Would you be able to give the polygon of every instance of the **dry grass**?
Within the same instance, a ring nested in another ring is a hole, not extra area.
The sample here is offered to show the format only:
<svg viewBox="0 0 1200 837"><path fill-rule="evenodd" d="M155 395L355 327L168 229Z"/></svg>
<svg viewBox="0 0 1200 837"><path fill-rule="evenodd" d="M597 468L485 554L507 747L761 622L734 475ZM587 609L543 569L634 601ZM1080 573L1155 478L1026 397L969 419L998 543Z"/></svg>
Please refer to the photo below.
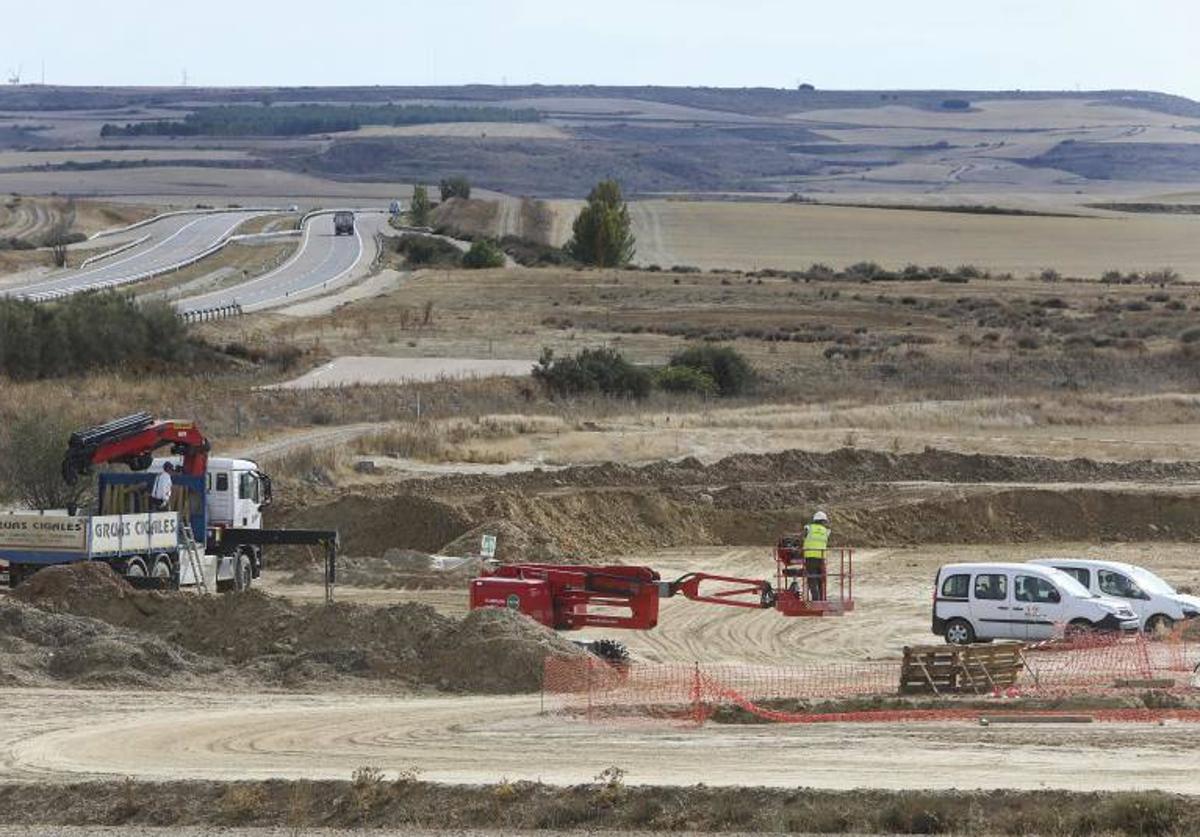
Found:
<svg viewBox="0 0 1200 837"><path fill-rule="evenodd" d="M1052 266L1066 275L1098 278L1105 270L1144 271L1170 265L1190 280L1200 281L1200 259L1194 246L1195 221L1185 217L1152 215L1117 219L1099 218L1015 217L791 204L645 201L630 205L640 264L676 265L752 270L761 268L802 269L817 261L840 266L871 260L896 270L910 263L955 265L967 263L1024 277Z"/></svg>
<svg viewBox="0 0 1200 837"><path fill-rule="evenodd" d="M758 788L629 786L600 777L591 783L569 787L510 781L474 786L443 785L411 780L387 781L377 768L360 768L351 781L129 782L130 805L123 804L119 783L11 784L1 788L11 822L20 825L228 826L233 823L278 828L301 784L306 813L296 830L312 820L333 828L565 830L581 833L676 832L786 832L882 834L968 833L986 835L1026 834L1071 835L1096 833L1148 837L1194 833L1200 822L1200 803L1195 798L1158 792L1077 793L1068 791L837 791Z"/></svg>

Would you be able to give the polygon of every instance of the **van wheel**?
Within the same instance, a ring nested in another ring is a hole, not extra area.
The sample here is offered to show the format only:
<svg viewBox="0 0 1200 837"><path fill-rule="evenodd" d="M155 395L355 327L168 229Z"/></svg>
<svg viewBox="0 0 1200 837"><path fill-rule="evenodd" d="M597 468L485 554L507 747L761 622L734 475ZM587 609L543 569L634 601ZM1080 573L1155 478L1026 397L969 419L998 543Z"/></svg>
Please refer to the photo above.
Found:
<svg viewBox="0 0 1200 837"><path fill-rule="evenodd" d="M950 620L946 625L944 637L947 643L958 645L965 645L975 642L975 633L970 623L964 619L958 618Z"/></svg>
<svg viewBox="0 0 1200 837"><path fill-rule="evenodd" d="M1156 635L1169 633L1174 627L1174 620L1164 614L1156 614L1148 619L1145 626L1145 633L1152 636Z"/></svg>
<svg viewBox="0 0 1200 837"><path fill-rule="evenodd" d="M1080 618L1071 621L1065 628L1065 638L1077 638L1088 635L1094 630L1094 626L1092 622L1084 618Z"/></svg>

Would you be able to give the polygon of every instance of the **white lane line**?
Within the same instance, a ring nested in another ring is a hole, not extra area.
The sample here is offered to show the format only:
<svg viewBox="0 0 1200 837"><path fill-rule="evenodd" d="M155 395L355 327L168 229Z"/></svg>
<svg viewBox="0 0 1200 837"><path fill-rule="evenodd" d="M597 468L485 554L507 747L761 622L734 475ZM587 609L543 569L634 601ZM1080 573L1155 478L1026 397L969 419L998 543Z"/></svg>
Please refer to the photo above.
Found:
<svg viewBox="0 0 1200 837"><path fill-rule="evenodd" d="M355 235L357 246L355 256L350 265L333 277L322 282L320 287L325 288L335 283L345 275L357 267L362 256L364 247L358 223L355 227ZM251 304L256 306L275 301L285 301L290 299L291 290L282 297L277 295ZM316 282L306 286L294 289L297 294L307 291L315 290L317 286ZM336 255L336 246L331 248L330 253L319 267L321 268ZM309 276L318 271L315 269L308 272L305 276Z"/></svg>
<svg viewBox="0 0 1200 837"><path fill-rule="evenodd" d="M214 299L222 300L228 298L233 291L253 287L270 280L278 274L291 268L298 260L304 256L309 244L315 220L309 223L305 228L301 243L295 254L286 262L263 276L237 286L233 289L211 292L177 301L177 305L183 310L193 310L205 306L198 304L207 300Z"/></svg>

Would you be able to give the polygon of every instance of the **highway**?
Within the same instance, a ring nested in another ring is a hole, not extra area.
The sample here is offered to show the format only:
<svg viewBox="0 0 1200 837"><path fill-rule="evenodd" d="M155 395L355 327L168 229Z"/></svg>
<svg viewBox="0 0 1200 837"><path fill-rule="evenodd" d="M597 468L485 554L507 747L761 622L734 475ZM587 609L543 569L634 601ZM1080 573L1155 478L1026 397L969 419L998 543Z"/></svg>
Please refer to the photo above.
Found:
<svg viewBox="0 0 1200 837"><path fill-rule="evenodd" d="M264 213L257 211L231 211L208 214L170 216L131 232L128 236L137 238L149 236L142 244L83 269L60 272L32 283L5 288L0 294L27 298L38 301L83 291L127 284L189 262L234 232L241 223ZM113 248L119 247L120 240L114 240Z"/></svg>
<svg viewBox="0 0 1200 837"><path fill-rule="evenodd" d="M316 215L306 223L301 244L294 256L281 266L255 279L227 288L177 301L175 306L183 313L212 309L238 303L244 311L259 310L339 286L361 275L375 257L375 235L385 224L385 214L378 212L355 212L355 235L335 237L331 214Z"/></svg>

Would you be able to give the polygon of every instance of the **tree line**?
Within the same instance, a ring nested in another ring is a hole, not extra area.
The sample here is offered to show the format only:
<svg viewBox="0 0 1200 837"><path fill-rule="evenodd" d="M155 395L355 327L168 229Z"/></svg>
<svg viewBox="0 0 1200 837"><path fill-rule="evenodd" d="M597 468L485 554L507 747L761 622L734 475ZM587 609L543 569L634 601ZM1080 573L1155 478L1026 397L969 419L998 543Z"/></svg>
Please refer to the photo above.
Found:
<svg viewBox="0 0 1200 837"><path fill-rule="evenodd" d="M230 105L206 107L190 113L180 120L157 120L119 124L107 123L101 129L101 137L161 136L292 136L357 130L365 125L412 125L445 122L533 122L541 120L540 112L532 109L422 105L339 106L335 105L304 104L291 106Z"/></svg>

